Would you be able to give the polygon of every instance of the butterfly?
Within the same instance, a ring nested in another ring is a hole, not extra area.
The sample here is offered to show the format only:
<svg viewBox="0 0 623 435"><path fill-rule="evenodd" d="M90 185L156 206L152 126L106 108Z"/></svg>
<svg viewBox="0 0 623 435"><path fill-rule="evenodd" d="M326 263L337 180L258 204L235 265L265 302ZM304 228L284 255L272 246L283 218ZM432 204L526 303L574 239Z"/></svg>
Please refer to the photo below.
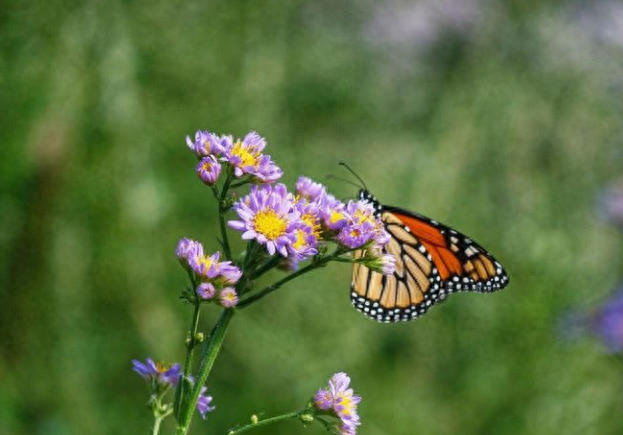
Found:
<svg viewBox="0 0 623 435"><path fill-rule="evenodd" d="M421 215L396 207L382 205L366 188L359 191L359 198L372 203L376 215L380 217L386 230L390 236L390 240L383 248L383 253L391 254L396 259L396 271L387 276L370 269L363 264L355 262L352 269L351 302L355 308L371 319L386 323L412 320L425 314L430 307L443 300L451 293L465 291L488 293L500 290L508 285L509 277L499 262L486 250L468 237L449 227ZM355 259L361 258L365 254L362 249L353 253Z"/></svg>

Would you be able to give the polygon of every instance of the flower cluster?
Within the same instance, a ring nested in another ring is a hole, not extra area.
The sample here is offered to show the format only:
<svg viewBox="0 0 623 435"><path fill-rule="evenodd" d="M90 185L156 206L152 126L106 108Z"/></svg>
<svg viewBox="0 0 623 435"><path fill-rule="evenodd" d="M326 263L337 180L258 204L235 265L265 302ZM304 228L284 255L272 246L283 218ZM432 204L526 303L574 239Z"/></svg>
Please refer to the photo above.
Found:
<svg viewBox="0 0 623 435"><path fill-rule="evenodd" d="M242 139L235 140L231 135L219 136L213 133L199 130L195 135L194 142L188 135L186 139L188 148L200 159L196 169L198 175L203 182L208 185L216 185L222 170L222 163L226 163L232 168L234 176L238 178L248 175L251 181L263 183L271 183L281 178L283 172L272 160L270 156L261 153L266 146L266 140L255 132L250 132Z"/></svg>
<svg viewBox="0 0 623 435"><path fill-rule="evenodd" d="M151 358L147 358L146 363L136 360L132 360L133 370L146 380L150 381L153 389L156 394L165 392L170 387L176 386L182 375L180 364L176 363L172 365L167 365L160 363L155 363ZM196 408L205 420L207 412L212 412L216 408L209 406L213 399L212 396L205 394L207 390L207 386L202 386ZM194 383L193 378L190 383Z"/></svg>
<svg viewBox="0 0 623 435"><path fill-rule="evenodd" d="M229 221L229 227L243 232L242 238L246 240L255 240L260 244L265 246L269 254L274 255L277 251L284 257L293 257L292 264L318 254L319 242L335 242L347 250L366 248L378 256L379 269L392 274L393 257L382 255L379 248L389 241L389 237L380 219L375 213L374 206L365 200L351 201L345 204L327 192L324 186L306 177L300 177L296 184L296 194L290 193L284 184L253 186L250 193L235 204L234 209L240 219Z"/></svg>
<svg viewBox="0 0 623 435"><path fill-rule="evenodd" d="M204 248L200 243L190 239L184 238L179 241L176 251L176 255L184 267L193 273L198 283L196 293L199 298L206 301L213 300L218 293L218 303L222 306L227 308L235 306L238 302L238 296L236 291L232 286L238 282L242 275L241 270L229 261L220 262L220 251L210 255L204 253Z"/></svg>
<svg viewBox="0 0 623 435"><path fill-rule="evenodd" d="M347 435L355 435L357 426L361 425L357 411L357 405L361 401L361 397L354 394L353 390L349 388L350 380L349 376L345 373L336 373L330 378L327 389L320 389L315 395L313 400L314 404L318 410L331 414L341 420L340 434Z"/></svg>

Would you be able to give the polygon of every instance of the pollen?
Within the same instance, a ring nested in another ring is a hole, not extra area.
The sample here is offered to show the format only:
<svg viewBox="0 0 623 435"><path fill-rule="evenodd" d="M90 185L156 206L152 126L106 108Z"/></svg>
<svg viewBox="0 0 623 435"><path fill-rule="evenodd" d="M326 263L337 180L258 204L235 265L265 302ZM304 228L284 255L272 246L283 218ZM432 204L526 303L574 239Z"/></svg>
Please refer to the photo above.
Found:
<svg viewBox="0 0 623 435"><path fill-rule="evenodd" d="M312 213L306 213L301 216L301 220L307 225L311 227L313 235L317 238L320 238L321 228L321 226L319 225L317 217Z"/></svg>
<svg viewBox="0 0 623 435"><path fill-rule="evenodd" d="M255 231L264 235L268 240L274 240L286 233L287 225L286 220L282 217L278 216L276 212L269 209L260 211L255 215L254 222L254 227Z"/></svg>
<svg viewBox="0 0 623 435"><path fill-rule="evenodd" d="M241 159L240 167L253 166L257 166L259 162L260 154L259 152L254 152L253 148L247 148L243 146L242 142L238 141L233 147L231 153Z"/></svg>
<svg viewBox="0 0 623 435"><path fill-rule="evenodd" d="M332 211L331 215L330 216L330 222L333 223L339 222L340 220L344 219L344 215L341 213L337 211Z"/></svg>
<svg viewBox="0 0 623 435"><path fill-rule="evenodd" d="M306 246L307 244L305 235L306 235L304 231L300 230L296 230L296 240L293 244L293 248L297 250L298 250L302 247Z"/></svg>

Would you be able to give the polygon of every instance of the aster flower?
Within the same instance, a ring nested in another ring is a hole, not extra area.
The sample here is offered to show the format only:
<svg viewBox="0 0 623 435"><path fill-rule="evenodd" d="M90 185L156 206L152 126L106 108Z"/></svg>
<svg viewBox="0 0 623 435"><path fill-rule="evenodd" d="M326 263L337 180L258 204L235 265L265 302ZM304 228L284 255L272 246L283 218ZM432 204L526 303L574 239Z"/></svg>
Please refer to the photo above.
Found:
<svg viewBox="0 0 623 435"><path fill-rule="evenodd" d="M282 175L282 170L272 162L270 156L261 154L266 145L265 139L255 132L249 132L242 141L239 140L234 143L227 145L225 151L225 158L234 168L234 173L236 177L241 177L246 174L250 174L263 182L271 182L279 179Z"/></svg>
<svg viewBox="0 0 623 435"><path fill-rule="evenodd" d="M295 236L294 242L288 246L289 252L293 254L293 256L299 260L315 255L318 252L316 248L318 241L315 236L311 227L303 223L294 224L293 232Z"/></svg>
<svg viewBox="0 0 623 435"><path fill-rule="evenodd" d="M592 328L594 332L603 342L611 353L618 353L623 352L623 284L612 297L601 306L595 315L592 324Z"/></svg>
<svg viewBox="0 0 623 435"><path fill-rule="evenodd" d="M178 243L176 250L176 255L184 267L188 267L188 259L195 251L199 249L203 252L203 248L200 243L188 238L182 238Z"/></svg>
<svg viewBox="0 0 623 435"><path fill-rule="evenodd" d="M236 266L229 261L219 263L219 271L220 275L219 279L223 284L230 285L236 284L242 276L242 271Z"/></svg>
<svg viewBox="0 0 623 435"><path fill-rule="evenodd" d="M381 250L377 248L375 249L370 249L365 255L370 257L370 260L365 262L366 266L371 269L379 272L385 275L390 275L394 273L396 269L396 259L393 255L389 254L383 254Z"/></svg>
<svg viewBox="0 0 623 435"><path fill-rule="evenodd" d="M320 222L321 222L320 208L318 202L310 202L304 198L300 198L295 204L295 209L299 214L301 222L306 225L311 229L312 233L316 239L320 239L321 237L322 230Z"/></svg>
<svg viewBox="0 0 623 435"><path fill-rule="evenodd" d="M296 185L296 191L298 195L310 201L315 201L326 194L326 190L324 186L320 183L316 182L311 179L307 177L302 176L298 178Z"/></svg>
<svg viewBox="0 0 623 435"><path fill-rule="evenodd" d="M212 396L206 395L207 387L203 386L201 389L199 397L196 406L197 411L200 413L202 418L206 419L207 412L211 412L215 410L214 406L211 407L209 406L213 399Z"/></svg>
<svg viewBox="0 0 623 435"><path fill-rule="evenodd" d="M239 300L238 295L235 289L231 287L226 287L220 291L219 296L219 301L222 306L226 308L230 308L238 304Z"/></svg>
<svg viewBox="0 0 623 435"><path fill-rule="evenodd" d="M252 187L250 194L238 201L233 208L242 220L233 220L228 222L229 227L243 232L242 236L243 240L255 240L260 244L265 246L271 256L277 251L284 257L288 255L288 246L295 242L296 237L293 232L293 226L299 219L298 213L294 210L292 197L282 183L274 186L266 185Z"/></svg>
<svg viewBox="0 0 623 435"><path fill-rule="evenodd" d="M154 382L161 387L175 386L177 383L181 375L181 366L177 363L170 365L166 365L162 363L155 363L151 358L147 358L146 363L143 363L137 360L132 360L133 370L143 378L150 381Z"/></svg>
<svg viewBox="0 0 623 435"><path fill-rule="evenodd" d="M348 215L346 211L346 205L330 194L319 197L319 205L321 214L323 221L323 225L329 230L339 230L345 226L348 222Z"/></svg>
<svg viewBox="0 0 623 435"><path fill-rule="evenodd" d="M198 164L196 168L197 173L200 179L206 184L211 186L216 183L221 172L221 165L213 155L208 156L203 158Z"/></svg>
<svg viewBox="0 0 623 435"><path fill-rule="evenodd" d="M192 253L188 259L190 266L195 273L203 278L213 279L219 275L219 265L220 253L218 251L211 256L204 254L203 248L200 244Z"/></svg>
<svg viewBox="0 0 623 435"><path fill-rule="evenodd" d="M375 210L373 204L365 200L351 201L346 205L346 211L349 217L351 223L358 224L370 225L371 237L376 245L382 246L388 242L390 237L385 228L380 218L375 215Z"/></svg>
<svg viewBox="0 0 623 435"><path fill-rule="evenodd" d="M196 154L200 158L212 155L220 156L224 150L222 143L222 139L216 134L206 131L200 130L196 132L194 141L192 141L188 135L186 138L187 147Z"/></svg>
<svg viewBox="0 0 623 435"><path fill-rule="evenodd" d="M216 290L213 284L208 282L203 282L205 283L202 283L197 287L196 292L199 297L204 300L208 300L212 299L215 295L216 294Z"/></svg>
<svg viewBox="0 0 623 435"><path fill-rule="evenodd" d="M338 373L333 375L329 381L327 388L319 390L314 397L314 404L319 410L328 412L341 419L343 432L347 434L355 433L356 426L360 424L357 412L357 404L361 401L361 397L354 394L353 390L349 387L350 379L346 373Z"/></svg>
<svg viewBox="0 0 623 435"><path fill-rule="evenodd" d="M373 227L370 223L366 222L361 224L348 224L341 229L337 237L338 242L342 245L352 249L360 248L369 242L373 237Z"/></svg>

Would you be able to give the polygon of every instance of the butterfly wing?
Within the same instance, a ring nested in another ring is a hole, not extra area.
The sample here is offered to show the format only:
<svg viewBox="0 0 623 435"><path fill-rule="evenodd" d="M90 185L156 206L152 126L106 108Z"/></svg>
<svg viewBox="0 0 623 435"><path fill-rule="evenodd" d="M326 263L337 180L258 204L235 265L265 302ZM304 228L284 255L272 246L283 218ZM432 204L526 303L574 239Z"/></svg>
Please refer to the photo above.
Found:
<svg viewBox="0 0 623 435"><path fill-rule="evenodd" d="M449 293L460 291L492 292L504 288L508 283L508 276L500 264L489 252L467 237L451 228L417 214L398 208L385 206L382 210L381 218L391 238L383 249L384 253L392 254L396 259L396 272L392 275L386 276L371 270L362 264L354 264L353 271L351 301L356 308L372 319L383 322L394 322L411 320L422 315L437 302L443 300ZM356 251L355 258L360 257L364 252Z"/></svg>

